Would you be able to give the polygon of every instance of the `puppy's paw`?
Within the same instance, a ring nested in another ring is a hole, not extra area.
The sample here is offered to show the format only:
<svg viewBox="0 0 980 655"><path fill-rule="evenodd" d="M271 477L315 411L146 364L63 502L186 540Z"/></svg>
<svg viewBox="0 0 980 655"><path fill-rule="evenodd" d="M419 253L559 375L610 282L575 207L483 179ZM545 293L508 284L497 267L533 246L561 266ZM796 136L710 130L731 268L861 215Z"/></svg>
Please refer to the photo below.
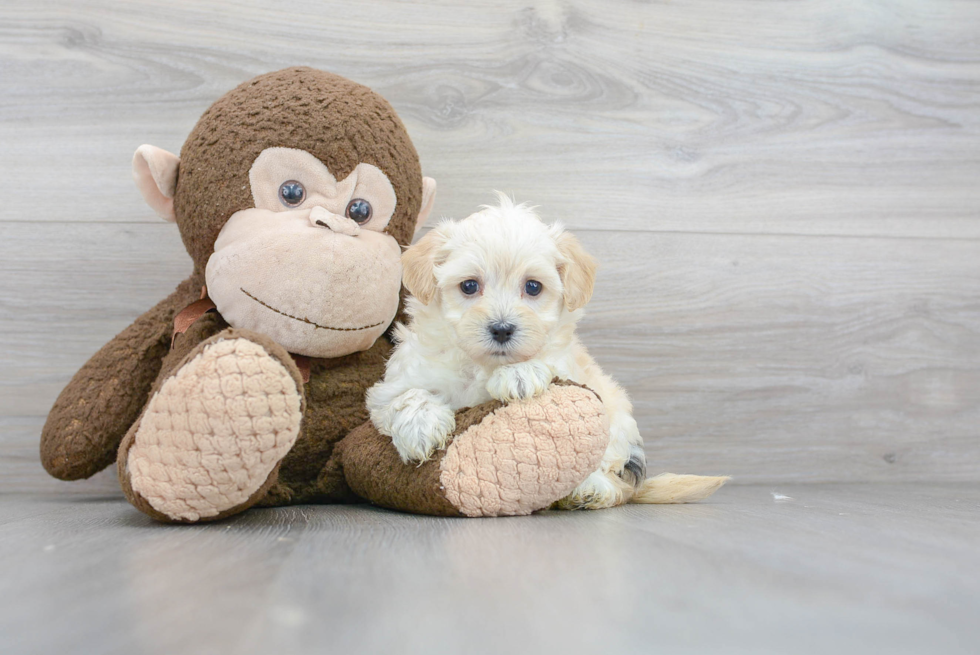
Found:
<svg viewBox="0 0 980 655"><path fill-rule="evenodd" d="M429 392L414 388L402 394L394 402L391 408L391 418L389 432L393 443L403 462L425 462L435 450L445 447L455 427L455 415L451 408Z"/></svg>
<svg viewBox="0 0 980 655"><path fill-rule="evenodd" d="M486 388L491 397L502 402L509 402L534 397L544 392L548 387L554 376L552 370L543 362L533 360L498 367L491 375L487 381Z"/></svg>
<svg viewBox="0 0 980 655"><path fill-rule="evenodd" d="M626 503L629 499L633 488L615 474L608 474L601 471L594 471L586 479L567 496L555 504L558 509L572 510L585 509L600 509L614 507Z"/></svg>

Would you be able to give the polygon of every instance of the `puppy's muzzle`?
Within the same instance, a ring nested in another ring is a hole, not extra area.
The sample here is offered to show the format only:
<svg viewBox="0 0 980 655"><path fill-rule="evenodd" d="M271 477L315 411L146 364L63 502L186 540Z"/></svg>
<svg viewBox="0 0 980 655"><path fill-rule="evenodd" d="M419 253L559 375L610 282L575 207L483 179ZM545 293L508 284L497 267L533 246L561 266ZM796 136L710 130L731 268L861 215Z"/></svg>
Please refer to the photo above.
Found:
<svg viewBox="0 0 980 655"><path fill-rule="evenodd" d="M511 340L516 328L513 324L509 323L498 322L488 326L488 330L493 340L500 344L504 344Z"/></svg>

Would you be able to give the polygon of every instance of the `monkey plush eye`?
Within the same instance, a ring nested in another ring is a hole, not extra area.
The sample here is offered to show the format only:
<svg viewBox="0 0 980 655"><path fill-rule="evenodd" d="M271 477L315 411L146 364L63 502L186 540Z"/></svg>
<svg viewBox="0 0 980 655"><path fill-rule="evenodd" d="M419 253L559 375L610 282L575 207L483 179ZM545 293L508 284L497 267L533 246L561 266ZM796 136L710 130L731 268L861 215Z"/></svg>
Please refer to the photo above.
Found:
<svg viewBox="0 0 980 655"><path fill-rule="evenodd" d="M536 296L540 294L543 289L543 285L539 281L533 280L528 280L525 284L524 290L526 294L532 296Z"/></svg>
<svg viewBox="0 0 980 655"><path fill-rule="evenodd" d="M295 207L301 204L304 200L306 196L305 189L301 183L293 179L282 184L279 189L279 199L286 207Z"/></svg>
<svg viewBox="0 0 980 655"><path fill-rule="evenodd" d="M469 279L460 283L460 289L464 295L473 295L479 291L479 282L474 279Z"/></svg>
<svg viewBox="0 0 980 655"><path fill-rule="evenodd" d="M363 224L370 220L372 213L372 208L369 202L360 198L351 200L346 209L346 216L359 224Z"/></svg>

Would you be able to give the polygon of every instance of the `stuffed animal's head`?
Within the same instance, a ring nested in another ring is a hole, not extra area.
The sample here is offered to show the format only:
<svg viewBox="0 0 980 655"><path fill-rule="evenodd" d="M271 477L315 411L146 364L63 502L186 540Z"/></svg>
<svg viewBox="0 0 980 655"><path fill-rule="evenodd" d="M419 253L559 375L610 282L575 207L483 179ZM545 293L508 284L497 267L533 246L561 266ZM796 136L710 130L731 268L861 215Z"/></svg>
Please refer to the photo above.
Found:
<svg viewBox="0 0 980 655"><path fill-rule="evenodd" d="M389 327L398 309L401 285L401 247L407 246L433 206L435 181L422 177L417 154L397 114L383 98L366 87L329 73L302 67L262 75L229 92L206 111L186 141L179 157L152 146L141 146L134 157L134 176L145 199L162 217L176 222L196 272L204 272L210 296L229 325L266 334L293 352L316 357L334 357L366 349Z"/></svg>

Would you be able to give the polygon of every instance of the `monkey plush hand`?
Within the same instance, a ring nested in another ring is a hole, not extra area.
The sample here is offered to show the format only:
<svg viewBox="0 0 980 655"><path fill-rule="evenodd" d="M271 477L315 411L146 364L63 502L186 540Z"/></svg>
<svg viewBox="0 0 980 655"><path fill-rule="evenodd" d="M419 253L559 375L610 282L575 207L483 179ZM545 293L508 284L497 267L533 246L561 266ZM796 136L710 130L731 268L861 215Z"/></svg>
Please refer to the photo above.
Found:
<svg viewBox="0 0 980 655"><path fill-rule="evenodd" d="M392 444L368 423L364 392L382 376L391 345L385 335L398 314L401 298L401 252L432 208L436 183L421 175L417 153L393 108L373 91L338 76L308 68L291 68L252 79L222 97L204 113L177 156L149 145L138 148L133 162L135 182L150 206L164 219L176 222L194 265L191 275L170 295L108 343L85 364L57 399L42 432L41 459L50 474L65 481L88 477L116 461L123 490L135 507L162 521L193 522L223 518L253 506L369 500L392 508L431 514L476 516L530 513L564 497L596 467L606 446L601 405L592 391L559 383L537 398L505 406L493 403L459 412L456 436L445 451L421 468L402 464Z"/></svg>

